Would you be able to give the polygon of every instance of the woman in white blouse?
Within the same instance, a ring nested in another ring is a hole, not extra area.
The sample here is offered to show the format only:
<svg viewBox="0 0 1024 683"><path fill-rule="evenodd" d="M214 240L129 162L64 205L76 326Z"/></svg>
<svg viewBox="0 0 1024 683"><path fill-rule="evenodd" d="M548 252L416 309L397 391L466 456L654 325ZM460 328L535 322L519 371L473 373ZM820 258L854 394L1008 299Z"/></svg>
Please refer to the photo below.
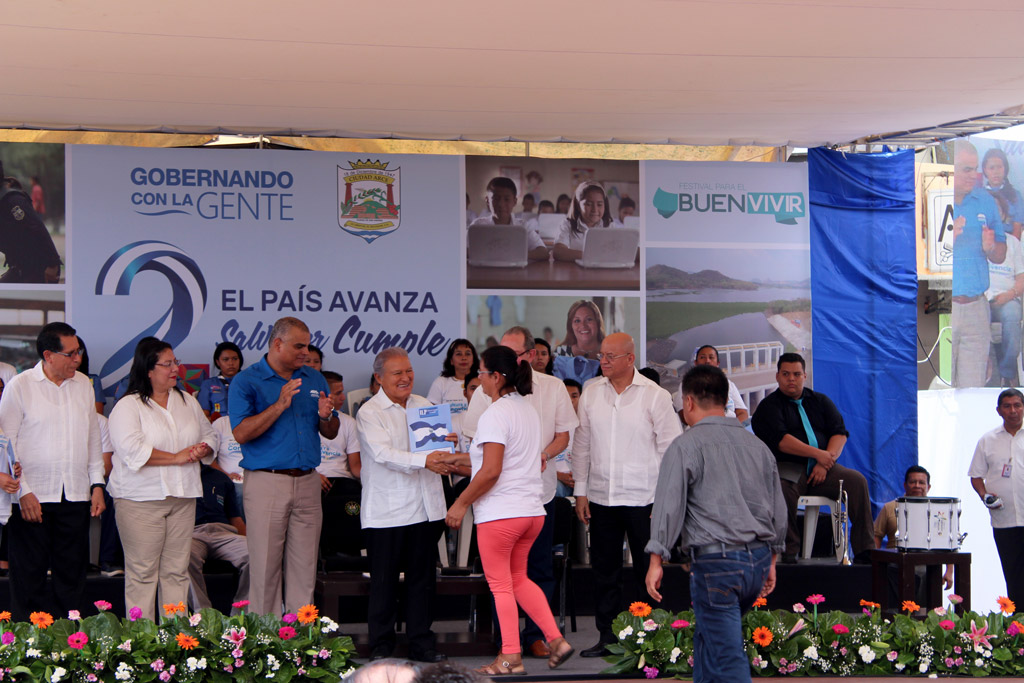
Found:
<svg viewBox="0 0 1024 683"><path fill-rule="evenodd" d="M156 620L158 599L160 604L187 602L189 589L188 568L195 513L195 499L202 495L199 460L217 450L218 438L196 400L177 388L179 364L170 345L157 339L144 339L137 347L129 377L128 392L111 410L109 428L114 450L109 489L115 500L116 518L125 554L125 603L127 608L138 606L145 617Z"/></svg>
<svg viewBox="0 0 1024 683"><path fill-rule="evenodd" d="M569 210L554 244L553 255L555 260L574 262L582 257L585 235L589 229L610 227L613 221L605 192L601 184L593 181L585 181L577 187Z"/></svg>
<svg viewBox="0 0 1024 683"><path fill-rule="evenodd" d="M444 361L441 375L435 379L430 388L426 398L435 405L446 403L450 404L452 415L464 412L468 408L468 403L464 395L464 382L466 377L471 374L476 374L479 366L479 361L475 347L468 339L456 339L450 344Z"/></svg>
<svg viewBox="0 0 1024 683"><path fill-rule="evenodd" d="M545 512L542 501L544 457L542 453L540 416L523 396L532 392L532 371L527 360L519 362L514 351L504 346L496 346L483 351L480 370L481 388L493 401L480 418L469 454L456 453L445 460L456 467L459 474L472 474L471 482L447 512L446 522L453 528L460 527L469 505L473 505L478 545L485 575L494 596L502 637L502 648L494 662L477 671L490 676L526 673L522 663L517 603L541 629L550 649L549 667L553 669L565 661L575 651L558 629L544 593L526 574L528 553L544 524Z"/></svg>

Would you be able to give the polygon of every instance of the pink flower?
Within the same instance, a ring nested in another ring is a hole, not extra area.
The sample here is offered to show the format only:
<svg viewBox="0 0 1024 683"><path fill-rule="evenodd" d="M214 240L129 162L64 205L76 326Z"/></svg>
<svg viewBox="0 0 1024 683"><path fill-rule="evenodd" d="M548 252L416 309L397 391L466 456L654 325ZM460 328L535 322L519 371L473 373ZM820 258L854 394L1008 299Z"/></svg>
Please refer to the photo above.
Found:
<svg viewBox="0 0 1024 683"><path fill-rule="evenodd" d="M946 614L946 609L942 607L937 607L932 611L938 616L945 616Z"/></svg>
<svg viewBox="0 0 1024 683"><path fill-rule="evenodd" d="M975 650L979 651L982 646L990 650L993 649L989 639L993 637L993 634L986 635L988 624L983 622L984 626L979 629L976 627L974 622L972 619L971 626L970 637L974 644Z"/></svg>
<svg viewBox="0 0 1024 683"><path fill-rule="evenodd" d="M870 615L872 612L870 611L872 610L866 607L862 609L862 613Z"/></svg>
<svg viewBox="0 0 1024 683"><path fill-rule="evenodd" d="M963 603L963 598L956 594L949 594L948 598L951 604L957 605Z"/></svg>
<svg viewBox="0 0 1024 683"><path fill-rule="evenodd" d="M232 607L238 609L242 609L248 606L251 603L247 600L244 600L232 603Z"/></svg>
<svg viewBox="0 0 1024 683"><path fill-rule="evenodd" d="M101 671L103 670L105 665L103 661L97 661L93 663L93 669L96 671Z"/></svg>
<svg viewBox="0 0 1024 683"><path fill-rule="evenodd" d="M795 613L803 613L807 610L802 603L797 603L793 605L792 610Z"/></svg>
<svg viewBox="0 0 1024 683"><path fill-rule="evenodd" d="M815 606L820 604L824 602L825 600L824 596L820 594L812 594L806 598L806 602Z"/></svg>
<svg viewBox="0 0 1024 683"><path fill-rule="evenodd" d="M282 619L284 623L289 624L294 623L297 619L297 615L293 613L287 613L283 615Z"/></svg>
<svg viewBox="0 0 1024 683"><path fill-rule="evenodd" d="M835 634L845 634L849 632L848 627L840 623L838 623L834 625L833 624L832 629Z"/></svg>
<svg viewBox="0 0 1024 683"><path fill-rule="evenodd" d="M158 659L153 661L150 666L153 670L158 672L164 670L164 663L162 659Z"/></svg>
<svg viewBox="0 0 1024 683"><path fill-rule="evenodd" d="M957 666L961 666L965 663L962 657L957 657L954 661L955 665ZM1024 652L1023 652L1019 654L1024 654Z"/></svg>
<svg viewBox="0 0 1024 683"><path fill-rule="evenodd" d="M234 664L235 667L238 668L244 666L244 661L241 659L235 659Z"/></svg>
<svg viewBox="0 0 1024 683"><path fill-rule="evenodd" d="M243 654L242 650L237 648L232 651L231 655L236 658L240 658Z"/></svg>
<svg viewBox="0 0 1024 683"><path fill-rule="evenodd" d="M801 617L794 625L790 632L788 633L787 638L788 639L801 630L802 630L805 624L804 620Z"/></svg>
<svg viewBox="0 0 1024 683"><path fill-rule="evenodd" d="M839 649L841 655L845 656L848 652L847 648L845 647L841 647L840 650Z"/></svg>
<svg viewBox="0 0 1024 683"><path fill-rule="evenodd" d="M159 678L160 680L165 682L170 681L171 677L171 675L169 671L164 671L159 674Z"/></svg>
<svg viewBox="0 0 1024 683"><path fill-rule="evenodd" d="M891 662L896 660L898 656L898 653L894 650L889 652L886 656L889 662L890 661Z"/></svg>
<svg viewBox="0 0 1024 683"><path fill-rule="evenodd" d="M679 619L674 621L671 625L671 628L682 629L689 627L690 623L685 620Z"/></svg>
<svg viewBox="0 0 1024 683"><path fill-rule="evenodd" d="M74 649L82 649L89 640L88 636L83 632L79 631L68 636L67 641L69 646Z"/></svg>
<svg viewBox="0 0 1024 683"><path fill-rule="evenodd" d="M137 620L142 616L142 612L141 608L135 606L130 609L128 613L129 619L133 622Z"/></svg>
<svg viewBox="0 0 1024 683"><path fill-rule="evenodd" d="M962 650L960 646L954 646L954 653L959 654L963 653L962 652Z"/></svg>
<svg viewBox="0 0 1024 683"><path fill-rule="evenodd" d="M833 650L834 649L839 645L839 641L837 640L835 640L831 642L830 646Z"/></svg>
<svg viewBox="0 0 1024 683"><path fill-rule="evenodd" d="M283 640L287 640L295 637L296 633L295 629L290 626L285 626L280 628L278 633L279 637Z"/></svg>
<svg viewBox="0 0 1024 683"><path fill-rule="evenodd" d="M98 679L96 675L91 673L90 673L86 676L86 680L90 683L94 683L99 680Z"/></svg>
<svg viewBox="0 0 1024 683"><path fill-rule="evenodd" d="M224 667L223 668L224 671L228 673L233 673L234 669L230 664L229 664Z"/></svg>
<svg viewBox="0 0 1024 683"><path fill-rule="evenodd" d="M9 645L13 643L16 638L14 633L10 631L5 631L0 638L0 642L4 645Z"/></svg>
<svg viewBox="0 0 1024 683"><path fill-rule="evenodd" d="M321 649L318 654L319 659L327 659L331 656L329 651L325 649Z"/></svg>
<svg viewBox="0 0 1024 683"><path fill-rule="evenodd" d="M952 667L954 666L954 662L953 658L949 657L948 657L946 658L945 658L944 662L947 667Z"/></svg>
<svg viewBox="0 0 1024 683"><path fill-rule="evenodd" d="M688 655L687 662L689 666L693 667L694 663L694 659L692 655Z"/></svg>
<svg viewBox="0 0 1024 683"><path fill-rule="evenodd" d="M1021 632L1021 628L1015 620L1008 626L1006 631L1008 636L1013 636L1017 635Z"/></svg>
<svg viewBox="0 0 1024 683"><path fill-rule="evenodd" d="M939 626L944 630L954 630L956 624L950 620L946 619L939 622Z"/></svg>
<svg viewBox="0 0 1024 683"><path fill-rule="evenodd" d="M229 632L222 637L226 640L238 646L244 643L247 635L246 629L244 627L240 629L231 628Z"/></svg>
<svg viewBox="0 0 1024 683"><path fill-rule="evenodd" d="M648 631L648 632L656 630L658 626L656 622L652 619L646 619L643 623L643 627L644 631Z"/></svg>
<svg viewBox="0 0 1024 683"><path fill-rule="evenodd" d="M298 667L297 673L299 676L303 676L306 674L306 670L305 669L300 667L299 669Z"/></svg>
<svg viewBox="0 0 1024 683"><path fill-rule="evenodd" d="M659 675L659 671L656 667L650 666L646 666L648 667L644 667L644 671L646 678L651 679L655 678Z"/></svg>
<svg viewBox="0 0 1024 683"><path fill-rule="evenodd" d="M106 611L112 609L112 604L107 601L103 600L98 600L93 603L99 611Z"/></svg>
<svg viewBox="0 0 1024 683"><path fill-rule="evenodd" d="M72 621L76 621L80 619L82 614L77 610L69 610L67 618Z"/></svg>

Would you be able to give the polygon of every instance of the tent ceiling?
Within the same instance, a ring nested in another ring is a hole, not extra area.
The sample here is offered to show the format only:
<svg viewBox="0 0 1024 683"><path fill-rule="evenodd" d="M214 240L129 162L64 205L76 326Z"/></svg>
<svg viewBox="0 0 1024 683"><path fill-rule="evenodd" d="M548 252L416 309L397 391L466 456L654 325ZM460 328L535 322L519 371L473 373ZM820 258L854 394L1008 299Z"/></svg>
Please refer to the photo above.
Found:
<svg viewBox="0 0 1024 683"><path fill-rule="evenodd" d="M1001 112L1024 103L1024 5L1017 0L976 0L968 5L950 0L734 0L537 1L483 3L478 0L359 2L336 0L300 0L282 5L256 0L181 0L173 2L33 0L3 14L0 31L4 68L0 91L0 126L61 129L292 134L440 139L795 145L837 144L894 131L908 131Z"/></svg>

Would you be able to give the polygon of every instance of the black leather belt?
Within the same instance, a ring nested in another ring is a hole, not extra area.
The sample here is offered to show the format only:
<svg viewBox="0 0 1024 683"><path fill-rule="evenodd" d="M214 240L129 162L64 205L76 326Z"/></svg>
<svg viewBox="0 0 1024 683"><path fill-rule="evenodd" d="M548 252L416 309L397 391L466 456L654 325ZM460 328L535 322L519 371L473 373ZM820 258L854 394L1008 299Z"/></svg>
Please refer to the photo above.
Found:
<svg viewBox="0 0 1024 683"><path fill-rule="evenodd" d="M756 541L744 544L732 544L716 543L703 546L696 548L691 548L691 556L698 557L711 553L722 554L730 552L753 551L767 547L769 543L762 541Z"/></svg>
<svg viewBox="0 0 1024 683"><path fill-rule="evenodd" d="M301 477L309 474L314 471L311 469L289 468L291 469L259 469L255 471L286 475L293 477Z"/></svg>

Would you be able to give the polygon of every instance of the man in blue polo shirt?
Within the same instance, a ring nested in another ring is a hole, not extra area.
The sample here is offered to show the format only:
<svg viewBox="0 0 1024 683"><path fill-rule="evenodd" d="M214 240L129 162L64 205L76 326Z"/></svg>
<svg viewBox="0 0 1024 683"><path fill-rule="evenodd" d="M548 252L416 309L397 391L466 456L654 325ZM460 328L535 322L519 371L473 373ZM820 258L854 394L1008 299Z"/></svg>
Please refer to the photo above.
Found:
<svg viewBox="0 0 1024 683"><path fill-rule="evenodd" d="M995 201L987 191L975 185L978 175L978 156L976 148L967 140L958 140L955 145L954 186L952 334L952 379L954 387L980 387L986 384L990 339L990 309L985 293L989 286L989 262L999 264L1004 261L1006 253L1005 229Z"/></svg>
<svg viewBox="0 0 1024 683"><path fill-rule="evenodd" d="M284 603L290 613L313 600L317 551L322 520L320 500L320 479L315 470L320 461L320 434L329 439L336 437L340 422L328 396L329 387L320 373L305 366L310 338L308 326L294 317L279 319L272 328L267 355L239 374L229 387L229 412L233 434L242 451L241 467L245 470L243 496L246 511L250 562L250 609L256 613L282 615L282 565L287 581L284 590Z"/></svg>

